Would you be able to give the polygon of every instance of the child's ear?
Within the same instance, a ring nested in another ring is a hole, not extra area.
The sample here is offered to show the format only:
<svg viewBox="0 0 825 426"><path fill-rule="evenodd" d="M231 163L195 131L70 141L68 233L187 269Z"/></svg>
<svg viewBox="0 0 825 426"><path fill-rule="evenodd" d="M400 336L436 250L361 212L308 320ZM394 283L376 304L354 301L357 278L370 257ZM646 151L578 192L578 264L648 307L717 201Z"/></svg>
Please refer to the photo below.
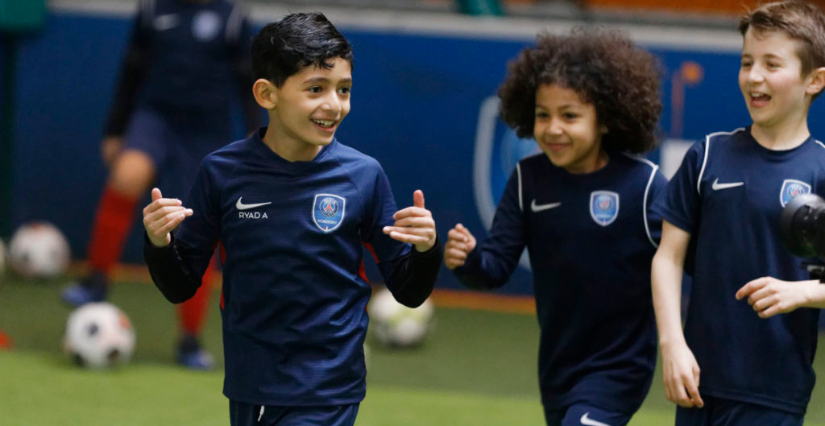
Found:
<svg viewBox="0 0 825 426"><path fill-rule="evenodd" d="M255 101L263 108L269 110L273 109L277 104L277 90L273 83L265 79L259 79L254 82L252 90Z"/></svg>
<svg viewBox="0 0 825 426"><path fill-rule="evenodd" d="M810 81L806 89L806 94L814 95L818 93L822 92L825 87L825 67L821 67L812 71L810 75Z"/></svg>

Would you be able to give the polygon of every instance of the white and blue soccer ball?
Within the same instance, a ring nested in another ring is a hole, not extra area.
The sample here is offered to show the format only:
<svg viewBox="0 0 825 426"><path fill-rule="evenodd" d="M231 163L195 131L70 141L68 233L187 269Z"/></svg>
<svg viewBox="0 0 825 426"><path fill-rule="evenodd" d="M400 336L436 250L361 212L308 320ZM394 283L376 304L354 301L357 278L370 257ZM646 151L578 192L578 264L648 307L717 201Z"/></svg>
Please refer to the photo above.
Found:
<svg viewBox="0 0 825 426"><path fill-rule="evenodd" d="M387 289L381 289L374 294L368 306L368 311L370 318L370 329L375 340L385 347L392 348L408 348L422 344L433 327L434 307L431 301L427 300L417 308L410 308L398 303Z"/></svg>
<svg viewBox="0 0 825 426"><path fill-rule="evenodd" d="M67 321L63 345L66 353L76 364L86 368L95 369L105 369L128 363L133 353L136 339L134 330L129 319L124 312L111 303L103 302L85 304L71 313Z"/></svg>
<svg viewBox="0 0 825 426"><path fill-rule="evenodd" d="M23 277L33 279L51 278L65 272L70 262L70 248L68 242L62 232L55 226L47 222L32 222L20 226L13 234L9 244L8 253L8 259L10 268Z"/></svg>

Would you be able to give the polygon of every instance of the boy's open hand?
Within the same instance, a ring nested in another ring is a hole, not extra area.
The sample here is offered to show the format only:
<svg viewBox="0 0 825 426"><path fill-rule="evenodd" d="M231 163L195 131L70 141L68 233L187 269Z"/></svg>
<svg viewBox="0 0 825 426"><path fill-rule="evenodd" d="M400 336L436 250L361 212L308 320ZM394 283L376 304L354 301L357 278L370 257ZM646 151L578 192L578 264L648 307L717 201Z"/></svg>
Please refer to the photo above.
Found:
<svg viewBox="0 0 825 426"><path fill-rule="evenodd" d="M178 199L162 198L161 191L157 188L153 188L151 194L152 198L152 202L143 209L143 223L149 238L153 245L160 247L165 247L171 243L171 239L170 232L177 226L187 217L192 215L193 211L182 206L182 202Z"/></svg>
<svg viewBox="0 0 825 426"><path fill-rule="evenodd" d="M414 191L414 206L405 208L397 212L392 216L395 221L394 226L384 226L383 232L396 240L409 243L414 245L416 250L423 253L433 247L436 241L436 235L435 224L430 211L425 208L424 195L421 190Z"/></svg>
<svg viewBox="0 0 825 426"><path fill-rule="evenodd" d="M815 291L820 284L817 280L809 281L789 282L770 277L763 277L750 281L738 290L735 296L738 301L747 297L747 301L758 314L759 318L768 318L781 313L787 313L806 305L811 298L811 293Z"/></svg>
<svg viewBox="0 0 825 426"><path fill-rule="evenodd" d="M445 256L444 258L445 264L450 270L463 265L468 255L476 247L476 240L466 227L459 223L452 229L448 232L448 240L444 249Z"/></svg>

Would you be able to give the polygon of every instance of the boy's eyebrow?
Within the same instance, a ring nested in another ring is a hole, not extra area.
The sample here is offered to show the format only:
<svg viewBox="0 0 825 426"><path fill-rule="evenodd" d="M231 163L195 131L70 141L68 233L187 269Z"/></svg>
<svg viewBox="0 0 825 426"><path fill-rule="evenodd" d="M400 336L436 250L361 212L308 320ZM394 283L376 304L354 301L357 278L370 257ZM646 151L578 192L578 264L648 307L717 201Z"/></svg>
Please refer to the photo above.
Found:
<svg viewBox="0 0 825 426"><path fill-rule="evenodd" d="M572 108L574 109L579 108L583 105L582 104L574 103L567 103L569 104L564 104L559 107L559 109L563 109Z"/></svg>
<svg viewBox="0 0 825 426"><path fill-rule="evenodd" d="M306 84L321 83L325 83L331 81L327 78L318 76L319 77L313 77L308 79L303 83ZM352 82L352 78L344 78L339 81L339 83L350 83Z"/></svg>
<svg viewBox="0 0 825 426"><path fill-rule="evenodd" d="M771 58L782 59L782 56L772 53L765 53L760 56ZM747 57L749 58L753 56L751 53L744 53L744 52L740 55L743 57Z"/></svg>
<svg viewBox="0 0 825 426"><path fill-rule="evenodd" d="M581 104L572 103L568 103L556 107L556 109L560 109L575 108L581 107ZM551 109L551 108L538 103L536 103L536 108L547 109Z"/></svg>

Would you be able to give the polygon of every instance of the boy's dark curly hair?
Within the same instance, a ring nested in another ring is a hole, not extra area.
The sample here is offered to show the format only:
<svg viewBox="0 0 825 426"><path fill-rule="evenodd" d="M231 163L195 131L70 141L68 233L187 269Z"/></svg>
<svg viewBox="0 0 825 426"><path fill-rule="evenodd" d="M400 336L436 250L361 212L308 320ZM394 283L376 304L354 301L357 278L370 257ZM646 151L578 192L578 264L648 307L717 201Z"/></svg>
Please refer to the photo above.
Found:
<svg viewBox="0 0 825 426"><path fill-rule="evenodd" d="M576 91L583 101L595 105L599 125L604 125L609 131L602 138L602 148L643 154L657 145L656 133L658 120L663 108L659 95L660 70L657 59L650 53L636 46L622 32L611 30L576 28L568 35L539 34L537 46L524 49L517 58L509 63L508 74L498 91L501 118L509 126L514 129L519 137L532 137L535 121L536 88L544 84L554 84Z"/></svg>

